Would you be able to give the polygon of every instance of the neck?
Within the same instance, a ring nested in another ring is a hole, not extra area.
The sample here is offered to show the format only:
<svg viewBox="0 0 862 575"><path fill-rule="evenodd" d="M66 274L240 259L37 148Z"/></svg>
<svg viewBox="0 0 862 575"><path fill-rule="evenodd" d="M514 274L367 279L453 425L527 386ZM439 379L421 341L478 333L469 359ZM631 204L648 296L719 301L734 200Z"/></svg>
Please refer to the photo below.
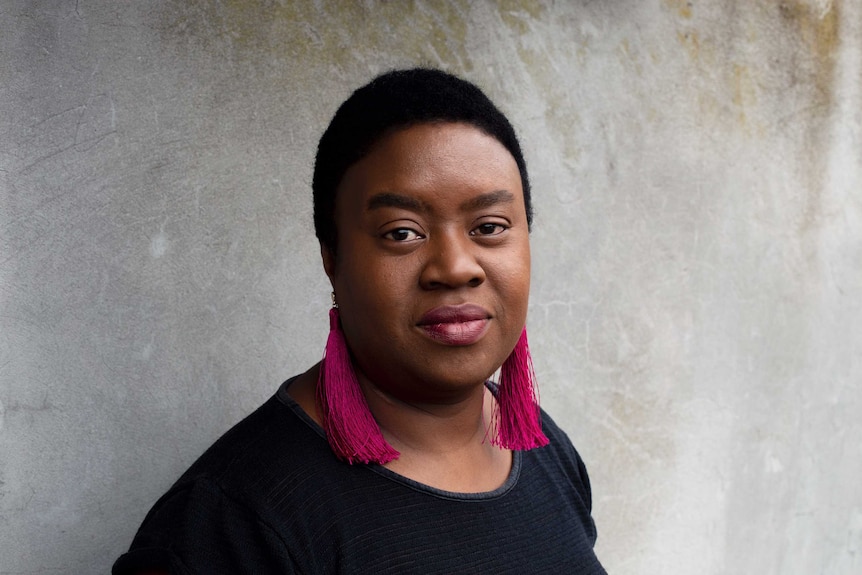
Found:
<svg viewBox="0 0 862 575"><path fill-rule="evenodd" d="M401 454L397 459L385 465L389 469L424 484L449 491L462 492L482 492L494 490L502 485L508 477L512 459L511 452L493 445L487 435L487 426L492 417L494 406L493 396L482 383L467 391L457 400L443 403L408 401L396 398L359 375L367 402L386 439Z"/></svg>
<svg viewBox="0 0 862 575"><path fill-rule="evenodd" d="M494 400L483 383L467 391L456 399L439 402L401 399L377 386L366 378L359 374L359 380L370 409L387 440L399 451L405 450L428 453L447 452L469 445L481 444L485 437L486 424L491 421Z"/></svg>
<svg viewBox="0 0 862 575"><path fill-rule="evenodd" d="M456 492L487 492L498 488L506 481L511 469L512 457L510 451L494 446L486 436L486 426L491 419L495 401L482 382L456 400L451 399L444 404L432 402L415 402L399 400L375 386L360 374L357 374L370 408L390 444L401 453L399 458L385 465L389 469L416 481L444 490ZM319 365L298 377L287 391L316 423L321 423L315 400Z"/></svg>

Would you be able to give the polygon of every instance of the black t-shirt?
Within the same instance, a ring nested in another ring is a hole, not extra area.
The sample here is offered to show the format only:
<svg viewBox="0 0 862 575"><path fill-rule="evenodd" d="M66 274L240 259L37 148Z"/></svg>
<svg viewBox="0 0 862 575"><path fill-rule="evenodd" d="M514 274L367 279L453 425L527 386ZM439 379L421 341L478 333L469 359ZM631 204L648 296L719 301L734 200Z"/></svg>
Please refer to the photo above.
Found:
<svg viewBox="0 0 862 575"><path fill-rule="evenodd" d="M411 480L378 465L349 465L334 458L321 428L287 395L288 380L272 398L218 440L151 509L128 551L114 564L113 575L133 574L146 569L166 570L174 575L235 573L372 574L532 573L605 574L592 549L597 535L590 515L591 497L585 466L566 436L543 411L543 429L550 441L549 446L513 454L513 468L505 484L492 492L469 494L446 492Z"/></svg>

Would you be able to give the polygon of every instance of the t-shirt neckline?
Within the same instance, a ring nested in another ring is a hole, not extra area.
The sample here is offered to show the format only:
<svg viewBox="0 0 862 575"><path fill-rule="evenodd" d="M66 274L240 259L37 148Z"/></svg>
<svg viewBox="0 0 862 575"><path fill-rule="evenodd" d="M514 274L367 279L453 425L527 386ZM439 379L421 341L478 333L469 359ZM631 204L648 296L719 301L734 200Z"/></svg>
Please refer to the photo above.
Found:
<svg viewBox="0 0 862 575"><path fill-rule="evenodd" d="M512 466L505 482L499 487L493 490L484 492L456 492L440 489L409 478L378 464L354 464L355 466L365 468L389 480L403 485L416 491L439 498L457 501L487 501L501 497L513 489L517 483L522 469L522 451L512 450ZM304 409L286 392L289 387L298 376L293 376L283 383L276 394L279 401L283 404L326 443L326 448L330 449L324 429L306 413Z"/></svg>

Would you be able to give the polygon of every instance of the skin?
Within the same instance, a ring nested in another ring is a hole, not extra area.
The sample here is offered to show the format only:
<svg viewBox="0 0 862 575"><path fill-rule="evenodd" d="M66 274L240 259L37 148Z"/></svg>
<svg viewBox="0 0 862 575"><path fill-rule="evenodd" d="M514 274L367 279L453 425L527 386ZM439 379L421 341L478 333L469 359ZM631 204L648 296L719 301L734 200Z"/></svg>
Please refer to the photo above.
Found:
<svg viewBox="0 0 862 575"><path fill-rule="evenodd" d="M421 124L396 131L379 140L368 155L348 169L337 191L335 218L339 236L337 256L322 247L323 265L337 296L342 325L362 389L386 439L402 454L386 467L413 479L449 491L474 492L496 489L507 479L511 464L511 452L492 446L485 433L492 412L494 400L483 384L511 353L525 323L529 291L530 265L529 234L520 177L514 158L497 140L467 123ZM419 320L438 306L475 304L487 312L486 327L477 341L458 346L430 336ZM317 365L290 387L290 393L311 416L319 420L314 403Z"/></svg>

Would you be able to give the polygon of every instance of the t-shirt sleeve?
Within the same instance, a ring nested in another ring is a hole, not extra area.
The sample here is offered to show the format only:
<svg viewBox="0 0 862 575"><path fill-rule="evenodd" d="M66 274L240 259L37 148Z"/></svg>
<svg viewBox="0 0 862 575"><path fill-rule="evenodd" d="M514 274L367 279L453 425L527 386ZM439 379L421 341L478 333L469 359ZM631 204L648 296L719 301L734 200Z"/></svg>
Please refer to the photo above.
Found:
<svg viewBox="0 0 862 575"><path fill-rule="evenodd" d="M556 454L554 459L560 467L561 474L553 474L561 481L565 481L577 492L581 521L587 535L590 539L592 545L596 545L597 533L595 523L592 517L592 493L590 481L585 464L567 435L551 418L547 413L543 412L543 429L552 443L548 447Z"/></svg>
<svg viewBox="0 0 862 575"><path fill-rule="evenodd" d="M129 551L120 557L113 566L112 575L135 575L152 571L181 575L220 573L252 573L267 572L291 574L295 572L287 545L259 514L226 494L210 480L199 479L186 485L176 487L163 496L150 512L136 535Z"/></svg>

